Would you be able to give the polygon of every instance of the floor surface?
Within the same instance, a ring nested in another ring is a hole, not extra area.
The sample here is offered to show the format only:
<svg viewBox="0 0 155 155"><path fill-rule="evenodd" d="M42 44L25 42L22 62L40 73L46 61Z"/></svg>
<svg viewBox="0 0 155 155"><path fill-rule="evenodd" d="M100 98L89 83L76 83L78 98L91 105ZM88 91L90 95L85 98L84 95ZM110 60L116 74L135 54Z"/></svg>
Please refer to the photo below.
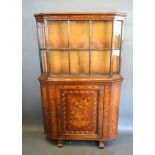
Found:
<svg viewBox="0 0 155 155"><path fill-rule="evenodd" d="M132 133L127 133L125 132L119 133L119 135L115 140L108 142L105 143L105 148L103 149L99 149L96 141L65 141L63 144L65 145L61 148L57 148L56 143L55 141L50 140L46 138L42 130L29 130L25 131L24 129L23 134L23 155L132 155L133 150L132 143L133 142Z"/></svg>

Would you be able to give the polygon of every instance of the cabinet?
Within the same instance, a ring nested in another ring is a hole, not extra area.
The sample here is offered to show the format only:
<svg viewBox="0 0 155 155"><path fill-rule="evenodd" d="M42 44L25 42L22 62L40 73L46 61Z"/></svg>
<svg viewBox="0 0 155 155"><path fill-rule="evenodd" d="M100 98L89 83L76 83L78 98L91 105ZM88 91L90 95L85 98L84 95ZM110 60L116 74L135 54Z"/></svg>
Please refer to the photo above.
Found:
<svg viewBox="0 0 155 155"><path fill-rule="evenodd" d="M47 13L43 14L35 14L37 25L40 62L41 70L41 75L39 78L41 89L42 103L44 122L44 130L47 137L58 141L58 146L62 146L62 141L67 139L78 140L94 140L99 141L99 147L103 149L105 141L110 140L116 137L117 133L119 107L121 83L123 79L120 74L121 62L121 50L123 26L123 22L126 14L122 13Z"/></svg>

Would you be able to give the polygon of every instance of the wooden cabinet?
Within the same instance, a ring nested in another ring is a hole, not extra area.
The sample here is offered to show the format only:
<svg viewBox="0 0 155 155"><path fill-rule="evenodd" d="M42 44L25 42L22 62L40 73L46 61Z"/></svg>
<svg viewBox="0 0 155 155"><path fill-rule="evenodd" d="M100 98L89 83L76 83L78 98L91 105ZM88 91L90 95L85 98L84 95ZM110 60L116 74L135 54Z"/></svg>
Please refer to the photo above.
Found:
<svg viewBox="0 0 155 155"><path fill-rule="evenodd" d="M37 22L39 50L41 70L41 75L39 79L41 87L42 103L45 134L52 139L58 140L58 146L62 146L62 141L67 139L78 140L94 140L99 141L99 147L103 149L105 141L110 140L116 137L117 133L119 107L121 83L123 79L120 74L121 60L121 47L122 39L123 21L126 15L122 13L48 13L44 14L36 14L35 17Z"/></svg>

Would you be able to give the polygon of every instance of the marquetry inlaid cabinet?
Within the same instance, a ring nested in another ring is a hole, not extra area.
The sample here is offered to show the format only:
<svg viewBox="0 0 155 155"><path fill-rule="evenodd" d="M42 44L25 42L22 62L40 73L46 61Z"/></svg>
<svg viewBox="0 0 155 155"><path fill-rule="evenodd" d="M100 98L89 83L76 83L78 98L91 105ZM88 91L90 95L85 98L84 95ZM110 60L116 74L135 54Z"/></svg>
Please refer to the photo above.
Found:
<svg viewBox="0 0 155 155"><path fill-rule="evenodd" d="M63 140L94 140L99 142L99 147L103 149L105 141L111 140L117 136L119 108L121 84L123 79L120 74L121 64L121 50L123 26L123 22L126 14L122 13L43 13L35 15L38 33L39 54L40 58L41 74L39 78L41 88L42 104L44 123L44 131L48 138L58 141L58 146L62 146Z"/></svg>

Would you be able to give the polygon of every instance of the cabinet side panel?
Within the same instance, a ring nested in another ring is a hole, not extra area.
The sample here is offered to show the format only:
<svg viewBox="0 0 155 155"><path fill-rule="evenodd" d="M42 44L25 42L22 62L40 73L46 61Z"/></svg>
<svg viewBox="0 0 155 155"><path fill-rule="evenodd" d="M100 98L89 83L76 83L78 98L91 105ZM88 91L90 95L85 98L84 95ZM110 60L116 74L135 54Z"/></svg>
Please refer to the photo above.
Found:
<svg viewBox="0 0 155 155"><path fill-rule="evenodd" d="M58 132L57 127L57 110L56 106L55 91L55 86L49 86L48 92L49 90L49 96L50 110L50 118L51 122L50 127L51 130L50 131L51 138L57 138L57 130Z"/></svg>
<svg viewBox="0 0 155 155"><path fill-rule="evenodd" d="M50 127L49 123L50 125L49 120L50 122L49 117L49 108L47 96L47 92L46 85L45 84L41 84L41 91L42 105L43 114L44 124L44 132L47 136L49 133L49 129L50 131L49 125Z"/></svg>
<svg viewBox="0 0 155 155"><path fill-rule="evenodd" d="M57 125L58 123L57 128L58 128L57 132L58 138L60 138L61 132L61 103L60 105L61 101L60 94L61 94L60 87L59 85L56 85L55 92L56 100L57 114Z"/></svg>
<svg viewBox="0 0 155 155"><path fill-rule="evenodd" d="M101 137L101 139L104 139L103 134L103 129L102 131L103 125L103 120L104 116L103 113L104 99L104 85L100 85L99 95L98 99L99 97L99 101L98 114L98 129L99 137Z"/></svg>
<svg viewBox="0 0 155 155"><path fill-rule="evenodd" d="M112 86L111 99L110 112L109 125L108 138L109 140L115 138L117 136L118 130L118 121L119 111L120 97L121 83L114 83Z"/></svg>
<svg viewBox="0 0 155 155"><path fill-rule="evenodd" d="M110 110L111 96L111 85L105 85L105 93L104 100L103 117L104 118L103 123L103 136L105 141L108 140L109 125L110 114Z"/></svg>

